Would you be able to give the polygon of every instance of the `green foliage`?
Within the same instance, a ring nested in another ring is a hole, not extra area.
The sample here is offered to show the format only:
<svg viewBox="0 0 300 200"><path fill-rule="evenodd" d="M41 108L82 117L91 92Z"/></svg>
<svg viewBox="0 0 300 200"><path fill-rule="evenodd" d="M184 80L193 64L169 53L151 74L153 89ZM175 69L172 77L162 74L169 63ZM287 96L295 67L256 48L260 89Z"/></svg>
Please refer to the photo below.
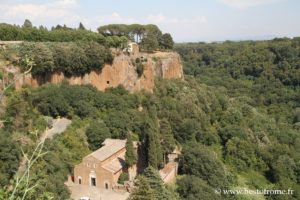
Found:
<svg viewBox="0 0 300 200"><path fill-rule="evenodd" d="M186 200L206 199L213 200L218 200L222 199L220 195L215 194L215 189L210 186L204 181L200 178L192 175L188 175L181 178L177 181L178 186L177 191L180 195L180 198Z"/></svg>
<svg viewBox="0 0 300 200"><path fill-rule="evenodd" d="M213 152L212 152L203 146L190 144L189 146L185 146L182 153L182 157L180 160L180 167L181 171L185 174L194 175L208 182L208 184L215 188L226 188L229 186L229 182L227 178L227 173L224 169L222 164L216 157Z"/></svg>
<svg viewBox="0 0 300 200"><path fill-rule="evenodd" d="M24 71L28 69L28 65L26 62L26 58L28 57L32 59L34 63L33 68L31 72L34 76L37 75L43 76L51 74L54 72L63 72L67 76L71 76L73 75L78 76L83 74L88 73L92 70L101 70L105 63L111 63L113 59L112 55L109 49L95 42L73 43L39 43L25 42L20 45L19 51L19 55L21 58L21 65Z"/></svg>
<svg viewBox="0 0 300 200"><path fill-rule="evenodd" d="M118 182L120 184L124 184L124 182L129 180L129 176L128 173L123 172L119 177Z"/></svg>
<svg viewBox="0 0 300 200"><path fill-rule="evenodd" d="M105 25L98 28L98 32L102 34L107 36L107 39L109 46L118 47L123 46L121 37L126 37L133 41L140 44L142 50L147 51L152 51L162 49L172 49L174 44L172 37L169 33L162 34L161 30L155 25L151 24L146 25L136 24L127 25L123 24L108 24L110 25Z"/></svg>
<svg viewBox="0 0 300 200"><path fill-rule="evenodd" d="M144 64L143 64L140 62L136 64L136 71L138 75L138 77L141 77L143 75L144 71Z"/></svg>
<svg viewBox="0 0 300 200"><path fill-rule="evenodd" d="M208 105L205 100L208 96L202 94L202 102L199 106L204 111L209 123L200 118L192 117L186 121L197 121L201 123L188 123L187 127L182 125L179 132L172 122L175 118L178 125L183 122L174 111L170 112L174 108L180 109L174 98L168 99L167 107L169 111L163 116L168 116L171 125L175 133L176 139L182 143L186 141L196 141L211 145L217 156L210 156L218 160L222 160L226 167L232 169L231 173L238 174L242 171L247 174L252 169L272 183L276 183L274 188L279 189L290 187L295 189L295 195L273 195L267 199L296 199L300 189L296 185L298 172L297 163L299 159L299 139L296 133L300 131L297 125L299 100L299 42L295 39L289 39L266 41L251 41L239 42L183 44L176 45L175 49L182 55L184 62L184 72L188 75L186 79L194 79L198 81L193 87L200 84L207 86L215 92L210 98L211 103L207 108L200 105L204 103ZM211 183L200 175L201 169L187 172L185 165L192 161L191 166L197 169L199 161L194 162L198 156L189 156L184 147L182 164L184 173L193 174ZM171 94L176 97L175 92L181 91L180 87L169 86L158 90L162 94ZM257 188L261 184L258 179L255 183L252 181L247 183L247 187ZM234 185L234 180L228 178L228 182ZM196 98L190 97L192 101L197 104ZM182 134L183 131L191 134ZM189 158L184 158L186 153ZM191 92L190 87L186 90ZM195 149L190 152L200 150ZM216 143L219 147L215 148ZM210 161L201 161L208 163Z"/></svg>
<svg viewBox="0 0 300 200"><path fill-rule="evenodd" d="M38 199L43 197L45 192L47 193L51 193L54 195L54 199L68 199L70 194L68 189L64 183L67 179L67 176L72 173L73 168L75 164L81 163L81 158L90 153L90 152L86 144L85 133L85 127L87 122L79 119L78 118L74 118L71 125L64 133L55 137L53 141L47 140L45 144L45 147L44 151L48 153L34 165L31 173L32 173L31 181L38 184L37 186L28 199Z"/></svg>
<svg viewBox="0 0 300 200"><path fill-rule="evenodd" d="M159 122L160 128L160 133L162 141L162 146L164 154L172 153L176 146L176 142L173 135L171 126L169 122L168 122L166 118L164 118Z"/></svg>
<svg viewBox="0 0 300 200"><path fill-rule="evenodd" d="M34 128L38 129L39 131L43 130L46 126L46 123L39 114L28 101L31 94L28 90L24 89L23 91L19 92L12 93L9 97L7 101L7 105L5 113L3 117L1 116L3 119L5 127L5 130L10 131L17 131L22 132L29 133L34 130Z"/></svg>
<svg viewBox="0 0 300 200"><path fill-rule="evenodd" d="M213 193L216 188L237 188L242 187L254 189L270 188L277 189L294 188L295 194L291 196L279 195L267 196L266 199L299 199L300 149L298 112L300 91L298 82L299 41L295 39L254 42L226 42L222 44L181 44L174 47L182 54L184 61L185 81L177 80L158 80L153 94L142 92L131 94L121 87L101 92L90 86L46 85L34 90L23 89L21 93L12 92L7 102L7 110L3 118L8 120L3 124L13 137L23 136L32 129L30 119L41 119L36 109L44 115L59 116L67 116L74 119L80 118L87 123L77 125L66 134L59 136L52 141L48 141L47 146L50 156L36 168L49 171L36 173L39 177L33 180L42 180L39 194L48 191L56 197L68 198L68 194L63 186L66 176L80 159L88 153L85 132L90 147L95 144L95 149L99 147L104 138L102 129L112 137L125 139L128 133L132 133L142 144L145 149L144 156L152 170L147 169L145 175L138 177L137 186L130 198L135 199L155 199L158 195L155 190L160 191L160 196L175 199L165 186L161 187L161 181L155 170L164 165L163 156L173 150L175 146L182 150L179 171L183 176L178 178L176 189L182 199L225 199ZM141 40L145 27L136 25L131 36ZM110 26L114 32L111 37L122 34L126 26ZM148 32L157 36L162 34L155 28L150 26ZM86 57L94 58L100 51L86 53ZM101 122L101 126L92 128L91 120L96 123ZM89 48L82 43L78 46L88 52ZM87 134L86 127L92 129L91 134ZM245 181L241 183L239 176L244 176ZM135 63L143 63L140 58ZM59 59L64 63L64 56ZM60 60L55 58L54 63ZM54 48L50 44L49 49ZM127 37L127 33L122 35Z"/></svg>
<svg viewBox="0 0 300 200"><path fill-rule="evenodd" d="M145 177L141 176L139 176L136 181L135 184L136 187L130 195L129 200L155 200L154 192L155 192L150 186L149 182L148 181Z"/></svg>
<svg viewBox="0 0 300 200"><path fill-rule="evenodd" d="M126 165L130 167L131 166L132 166L137 163L137 157L136 150L134 148L133 143L131 138L131 134L129 134L131 133L127 134L126 148L125 158L126 164Z"/></svg>
<svg viewBox="0 0 300 200"><path fill-rule="evenodd" d="M168 33L166 33L162 35L159 40L159 44L162 49L173 49L174 43L172 36Z"/></svg>
<svg viewBox="0 0 300 200"><path fill-rule="evenodd" d="M81 117L94 116L95 114L95 107L88 103L93 103L95 90L94 88L87 86L83 87L77 86L71 86L65 85L61 86L49 85L45 85L45 86L35 91L32 100L33 105L37 107L39 111L45 115L56 117L59 116L70 116L74 113Z"/></svg>
<svg viewBox="0 0 300 200"><path fill-rule="evenodd" d="M158 50L159 46L159 43L157 37L155 35L149 34L151 35L147 35L147 37L143 38L141 42L140 47L143 50L152 52L150 51L153 51Z"/></svg>
<svg viewBox="0 0 300 200"><path fill-rule="evenodd" d="M151 167L149 167L145 169L143 175L147 180L148 181L151 188L154 192L154 195L155 199L160 200L165 200L169 199L172 200L176 199L176 197L173 193L172 195L168 189L167 191L167 189L163 183L163 182L158 172L155 168Z"/></svg>
<svg viewBox="0 0 300 200"><path fill-rule="evenodd" d="M28 68L28 65L26 60L27 56L33 60L34 64L34 66L31 71L32 75L39 75L37 74L43 75L50 74L53 72L54 68L54 62L53 55L48 46L43 43L24 43L20 46L20 50L21 64L25 72Z"/></svg>
<svg viewBox="0 0 300 200"><path fill-rule="evenodd" d="M23 26L21 27L26 28L32 28L33 26L30 20L26 19L24 22Z"/></svg>
<svg viewBox="0 0 300 200"><path fill-rule="evenodd" d="M83 24L78 30L74 29L66 27L67 26L61 27L63 26L58 25L51 30L47 30L47 28L42 27L38 28L34 27L29 20L25 20L23 27L2 23L0 25L0 40L9 41L16 41L20 40L25 41L53 42L65 42L88 41L92 41L96 42L100 44L106 44L105 39L103 35L84 29L83 28Z"/></svg>
<svg viewBox="0 0 300 200"><path fill-rule="evenodd" d="M104 122L100 121L93 121L86 130L87 141L88 141L90 149L94 151L100 148L105 139L110 138L110 134L109 130L106 126Z"/></svg>
<svg viewBox="0 0 300 200"><path fill-rule="evenodd" d="M147 160L148 166L150 166L156 169L162 167L163 165L163 154L161 144L159 139L158 130L157 124L152 120L148 118L149 119L146 119L144 126L145 140L147 155Z"/></svg>
<svg viewBox="0 0 300 200"><path fill-rule="evenodd" d="M0 187L4 188L3 187L8 185L9 181L13 176L17 170L19 165L19 162L21 158L21 152L19 146L19 144L13 140L9 134L10 133L4 132L1 128L0 130L0 146L1 144L0 153Z"/></svg>

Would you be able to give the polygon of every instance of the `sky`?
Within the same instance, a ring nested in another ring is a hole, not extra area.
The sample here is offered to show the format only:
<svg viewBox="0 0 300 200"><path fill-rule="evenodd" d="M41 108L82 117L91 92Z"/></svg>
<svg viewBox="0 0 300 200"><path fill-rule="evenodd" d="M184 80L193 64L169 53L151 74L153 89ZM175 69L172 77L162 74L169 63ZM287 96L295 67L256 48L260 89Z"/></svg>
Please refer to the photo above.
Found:
<svg viewBox="0 0 300 200"><path fill-rule="evenodd" d="M171 33L176 42L205 42L231 40L252 40L271 39L275 37L293 37L300 36L300 0L150 0L146 1L130 0L0 0L0 23L6 23L22 25L25 19L29 19L35 26L43 25L49 28L58 24L65 25L72 27L78 27L79 22L82 22L85 27L94 31L100 26L113 23L132 24L130 23L155 24L164 32Z"/></svg>

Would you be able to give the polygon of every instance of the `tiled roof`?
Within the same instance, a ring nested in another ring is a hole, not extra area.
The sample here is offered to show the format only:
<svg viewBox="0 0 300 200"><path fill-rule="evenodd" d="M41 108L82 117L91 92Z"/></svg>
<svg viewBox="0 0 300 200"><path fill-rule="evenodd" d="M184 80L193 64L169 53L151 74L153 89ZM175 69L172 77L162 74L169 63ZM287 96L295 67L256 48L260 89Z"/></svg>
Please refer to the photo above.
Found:
<svg viewBox="0 0 300 200"><path fill-rule="evenodd" d="M123 154L121 157L118 157L108 163L107 165L103 166L103 168L108 170L114 173L118 172L120 170L124 167L125 167L125 158Z"/></svg>
<svg viewBox="0 0 300 200"><path fill-rule="evenodd" d="M112 139L107 139L103 142L104 146L97 150L85 157L87 157L92 156L100 161L103 161L110 157L117 152L124 148L125 148L126 140Z"/></svg>

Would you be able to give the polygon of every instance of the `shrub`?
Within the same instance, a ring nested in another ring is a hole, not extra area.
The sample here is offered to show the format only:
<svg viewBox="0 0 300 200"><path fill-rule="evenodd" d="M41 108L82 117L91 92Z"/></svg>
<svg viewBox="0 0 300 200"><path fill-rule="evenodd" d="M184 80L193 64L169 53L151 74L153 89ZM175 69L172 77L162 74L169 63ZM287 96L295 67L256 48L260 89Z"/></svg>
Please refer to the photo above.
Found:
<svg viewBox="0 0 300 200"><path fill-rule="evenodd" d="M118 182L120 184L124 184L124 182L129 180L129 176L128 173L123 172L119 177Z"/></svg>

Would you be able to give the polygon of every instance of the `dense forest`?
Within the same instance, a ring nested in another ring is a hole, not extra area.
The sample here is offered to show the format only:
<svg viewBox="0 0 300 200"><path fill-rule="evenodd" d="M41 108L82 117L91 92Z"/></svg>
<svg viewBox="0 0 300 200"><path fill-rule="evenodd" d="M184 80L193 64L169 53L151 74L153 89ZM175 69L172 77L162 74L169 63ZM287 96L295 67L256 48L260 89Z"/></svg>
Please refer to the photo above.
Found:
<svg viewBox="0 0 300 200"><path fill-rule="evenodd" d="M64 133L56 136L52 140L46 139L43 149L46 154L38 158L30 173L29 186L37 185L27 193L26 199L67 199L70 195L64 183L76 164L80 162L82 157L94 150L108 137L134 140L143 143L146 148L147 168L144 173L138 177L136 183L137 187L131 195L130 199L178 199L188 200L207 199L300 199L300 79L300 38L289 39L283 38L269 41L252 41L240 42L176 44L174 49L182 56L184 66L185 80L156 80L156 86L153 94L145 92L129 93L122 86L102 92L91 86L52 85L48 84L35 89L26 87L19 91L9 90L6 94L6 107L1 116L4 127L0 129L0 145L5 148L0 148L0 189L0 198L5 199L13 192L8 188L16 182L15 175L22 157L22 151L33 154L39 137L48 125L47 118L65 117L72 119L72 123ZM178 146L182 152L179 161L179 175L175 184L166 186L160 180L157 170L164 166L164 156ZM215 193L219 189L240 189L238 188L259 189L294 189L293 195L230 195ZM104 37L127 37L127 26L106 26L98 28ZM34 43L34 45L45 45L53 55L58 51L56 45L64 45L59 43ZM25 185L21 185L15 196L23 197ZM60 70L74 70L59 64ZM59 60L54 57L53 64ZM82 56L88 56L84 50ZM77 48L85 48L84 45Z"/></svg>

